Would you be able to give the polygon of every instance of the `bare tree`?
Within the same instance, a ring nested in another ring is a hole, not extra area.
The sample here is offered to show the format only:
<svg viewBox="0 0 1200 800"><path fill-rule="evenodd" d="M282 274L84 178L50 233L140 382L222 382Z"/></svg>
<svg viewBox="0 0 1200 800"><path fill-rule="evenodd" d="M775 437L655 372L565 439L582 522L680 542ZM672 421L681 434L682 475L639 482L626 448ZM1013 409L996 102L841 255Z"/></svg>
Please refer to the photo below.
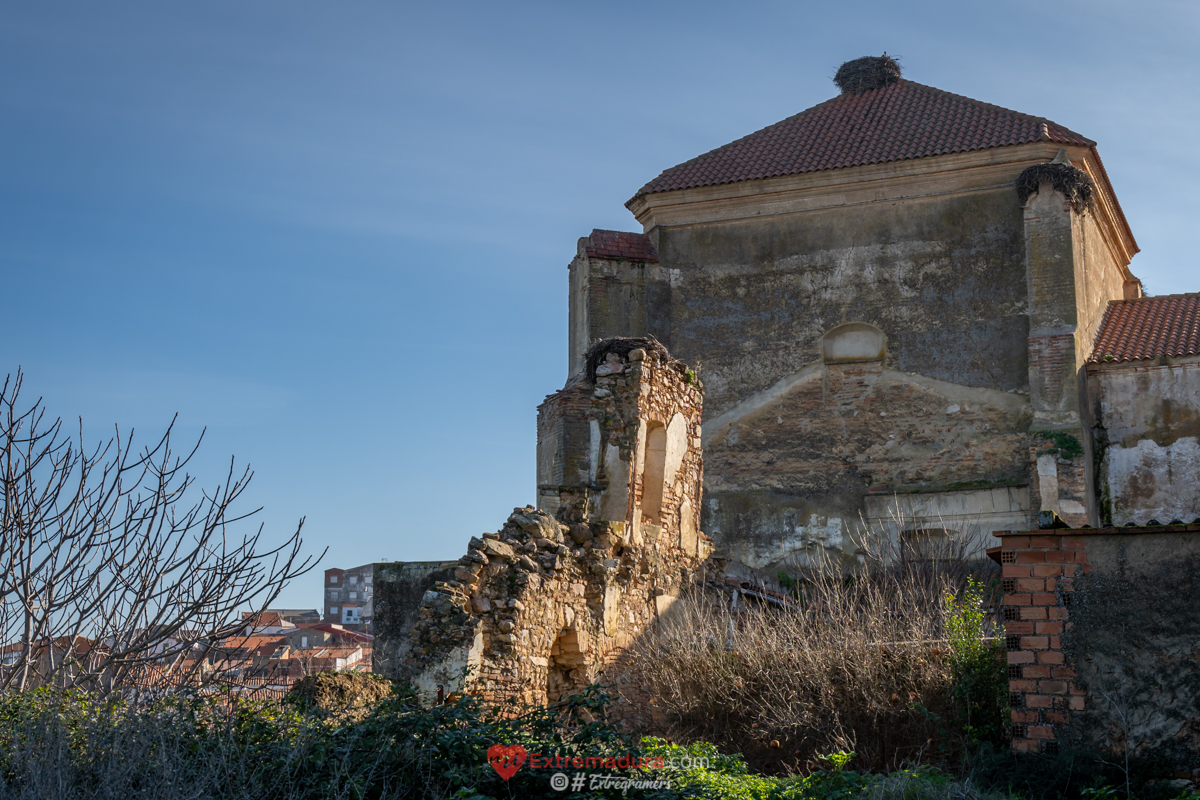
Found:
<svg viewBox="0 0 1200 800"><path fill-rule="evenodd" d="M261 549L262 526L240 535L233 532L260 508L243 513L234 508L252 479L248 468L237 470L232 459L223 483L205 491L186 470L204 434L181 456L171 448L175 419L151 445L135 446L132 430L89 446L80 421L78 433L67 436L61 419L50 419L41 399L22 407L20 370L0 387L0 479L4 495L0 530L0 691L43 685L84 686L105 694L143 682L148 669L165 684L195 686L207 679L206 655L226 637L243 632L247 623L237 615L242 608L267 608L290 580L311 570L321 558L301 557L303 519L278 547Z"/></svg>

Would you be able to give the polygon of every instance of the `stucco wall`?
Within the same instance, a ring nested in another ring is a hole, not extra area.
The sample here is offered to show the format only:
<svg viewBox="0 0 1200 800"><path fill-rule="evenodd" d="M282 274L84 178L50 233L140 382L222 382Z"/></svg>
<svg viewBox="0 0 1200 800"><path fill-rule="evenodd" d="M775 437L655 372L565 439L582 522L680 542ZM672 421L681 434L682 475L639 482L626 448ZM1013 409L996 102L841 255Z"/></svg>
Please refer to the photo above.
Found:
<svg viewBox="0 0 1200 800"><path fill-rule="evenodd" d="M1159 362L1131 362L1088 365L1087 373L1092 422L1092 442L1099 509L1102 520L1111 525L1144 524L1153 519L1162 524L1176 520L1190 522L1200 517L1200 358L1163 359Z"/></svg>
<svg viewBox="0 0 1200 800"><path fill-rule="evenodd" d="M818 358L822 334L844 321L864 321L880 327L887 336L890 367L964 385L1019 390L1027 384L1024 250L1021 210L1010 188L991 191L666 228L656 231L659 256L662 266L675 270L669 330L660 331L674 354L702 368L709 416L716 416Z"/></svg>
<svg viewBox="0 0 1200 800"><path fill-rule="evenodd" d="M1200 767L1200 603L1200 596L1194 590L1195 577L1200 567L1200 531L1186 532L1085 537L1089 573L1076 580L1069 612L1071 625L1062 638L1065 657L1079 673L1079 684L1087 692L1085 711L1077 716L1062 738L1067 743L1122 753L1127 743L1133 756L1166 756L1178 766Z"/></svg>

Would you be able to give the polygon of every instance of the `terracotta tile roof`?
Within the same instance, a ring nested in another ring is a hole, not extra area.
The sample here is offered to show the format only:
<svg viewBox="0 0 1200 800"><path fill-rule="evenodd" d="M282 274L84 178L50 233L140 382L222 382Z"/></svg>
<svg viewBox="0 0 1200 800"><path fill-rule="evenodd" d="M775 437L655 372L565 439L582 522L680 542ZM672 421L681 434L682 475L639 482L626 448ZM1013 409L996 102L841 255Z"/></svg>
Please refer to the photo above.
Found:
<svg viewBox="0 0 1200 800"><path fill-rule="evenodd" d="M1177 356L1200 355L1200 293L1187 293L1109 302L1097 337L1095 347L1089 361L1095 363L1149 359L1161 356Z"/></svg>
<svg viewBox="0 0 1200 800"><path fill-rule="evenodd" d="M638 261L657 263L659 259L653 246L644 234L594 229L588 239L586 250L586 256L605 259Z"/></svg>
<svg viewBox="0 0 1200 800"><path fill-rule="evenodd" d="M626 205L647 194L819 171L1043 141L1094 147L1094 142L1045 118L1027 115L902 79L890 86L857 94L843 94L782 121L667 170L645 185Z"/></svg>

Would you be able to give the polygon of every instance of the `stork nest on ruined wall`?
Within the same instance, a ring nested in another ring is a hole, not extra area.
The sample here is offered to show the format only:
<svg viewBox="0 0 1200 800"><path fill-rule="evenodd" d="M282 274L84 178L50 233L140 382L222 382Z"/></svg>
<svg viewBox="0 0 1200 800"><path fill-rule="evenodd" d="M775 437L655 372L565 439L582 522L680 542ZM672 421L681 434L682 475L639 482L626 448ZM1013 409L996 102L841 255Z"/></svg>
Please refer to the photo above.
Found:
<svg viewBox="0 0 1200 800"><path fill-rule="evenodd" d="M1042 181L1049 182L1053 188L1067 198L1076 212L1081 214L1093 208L1094 200L1094 186L1088 175L1083 171L1069 164L1057 163L1046 163L1032 166L1024 170L1016 179L1015 188L1020 201L1023 207L1030 196L1039 192Z"/></svg>
<svg viewBox="0 0 1200 800"><path fill-rule="evenodd" d="M884 88L901 80L901 68L897 60L885 53L881 56L867 56L842 63L833 79L842 93L860 94L866 91Z"/></svg>
<svg viewBox="0 0 1200 800"><path fill-rule="evenodd" d="M689 382L695 381L695 374L688 366L672 357L666 347L651 335L641 337L616 337L594 341L585 353L586 373L589 381L594 384L597 378L596 370L605 360L609 353L615 353L627 360L630 352L636 349L645 350L646 359L655 359L662 365L675 370L686 378L690 374Z"/></svg>

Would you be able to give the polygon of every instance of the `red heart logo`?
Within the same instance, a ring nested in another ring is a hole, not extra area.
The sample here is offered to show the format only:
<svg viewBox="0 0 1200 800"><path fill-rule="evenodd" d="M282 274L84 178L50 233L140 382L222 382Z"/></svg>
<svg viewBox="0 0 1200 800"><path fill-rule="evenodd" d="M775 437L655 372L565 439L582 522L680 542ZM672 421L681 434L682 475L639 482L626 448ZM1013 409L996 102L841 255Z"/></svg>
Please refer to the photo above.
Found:
<svg viewBox="0 0 1200 800"><path fill-rule="evenodd" d="M488 761L502 778L506 782L514 775L525 762L527 755L526 749L520 745L507 745L495 744L488 749L487 754Z"/></svg>

